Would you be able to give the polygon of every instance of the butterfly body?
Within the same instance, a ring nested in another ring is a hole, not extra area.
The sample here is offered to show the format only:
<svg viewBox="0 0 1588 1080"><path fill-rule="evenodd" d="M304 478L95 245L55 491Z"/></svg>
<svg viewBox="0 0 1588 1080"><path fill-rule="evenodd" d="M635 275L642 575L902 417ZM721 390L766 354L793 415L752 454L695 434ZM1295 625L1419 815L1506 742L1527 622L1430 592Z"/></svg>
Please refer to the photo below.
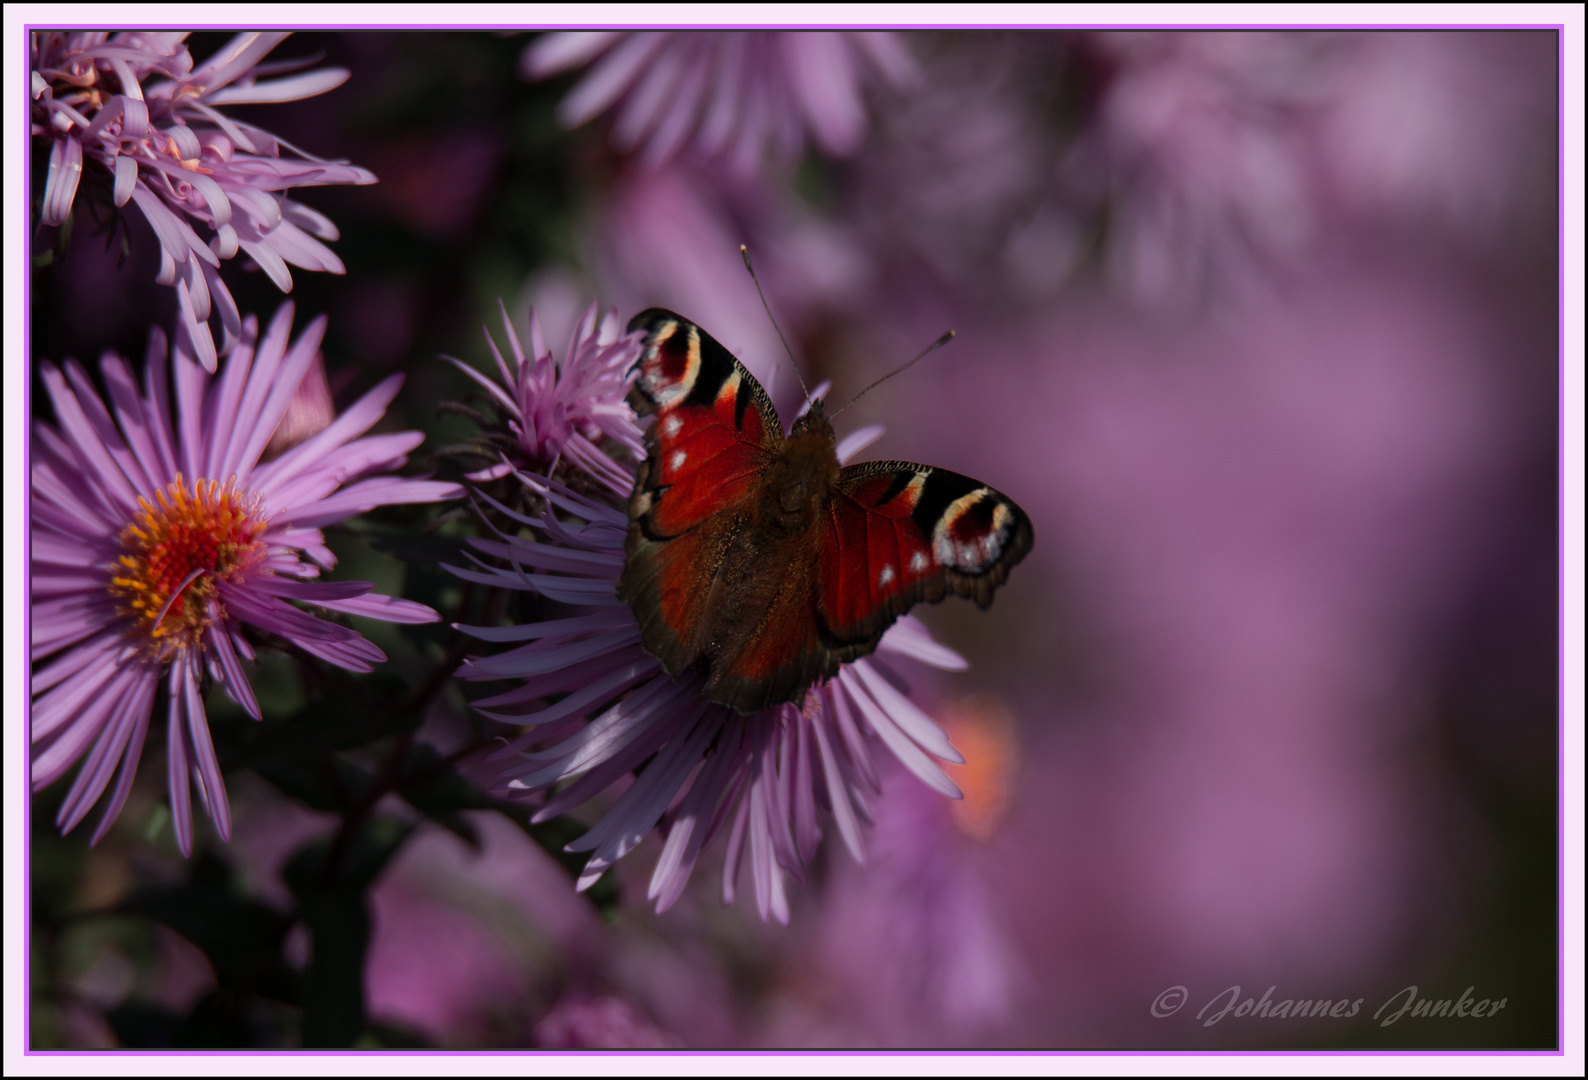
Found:
<svg viewBox="0 0 1588 1080"><path fill-rule="evenodd" d="M832 427L818 400L786 436L765 393L746 369L699 327L664 309L650 309L629 323L648 332L630 401L637 413L658 418L646 435L647 451L629 503L630 527L617 597L631 604L646 648L675 676L696 665L705 675L704 697L745 712L801 698L815 680L835 674L841 663L870 653L893 620L915 603L959 593L986 607L1012 567L1032 546L1031 524L1019 507L994 490L953 472L905 462L876 462L841 468Z"/></svg>

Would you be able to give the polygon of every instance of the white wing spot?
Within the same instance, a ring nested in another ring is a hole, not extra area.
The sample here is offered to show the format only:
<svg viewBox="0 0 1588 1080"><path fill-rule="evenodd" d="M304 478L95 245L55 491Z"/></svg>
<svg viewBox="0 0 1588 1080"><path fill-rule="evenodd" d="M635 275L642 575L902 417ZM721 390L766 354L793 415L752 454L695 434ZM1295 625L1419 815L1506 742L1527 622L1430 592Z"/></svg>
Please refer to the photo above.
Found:
<svg viewBox="0 0 1588 1080"><path fill-rule="evenodd" d="M670 462L670 467L674 472L681 468L687 459L687 453L683 450L676 450L672 456Z"/></svg>
<svg viewBox="0 0 1588 1080"><path fill-rule="evenodd" d="M925 571L929 564L929 560L924 552L918 551L911 558L909 565L911 571L915 573L921 573Z"/></svg>
<svg viewBox="0 0 1588 1080"><path fill-rule="evenodd" d="M663 424L663 432L668 437L674 437L682 427L682 419L676 415L668 417Z"/></svg>
<svg viewBox="0 0 1588 1080"><path fill-rule="evenodd" d="M878 582L879 587L884 587L894 580L895 576L895 572L891 564L884 564L880 572Z"/></svg>

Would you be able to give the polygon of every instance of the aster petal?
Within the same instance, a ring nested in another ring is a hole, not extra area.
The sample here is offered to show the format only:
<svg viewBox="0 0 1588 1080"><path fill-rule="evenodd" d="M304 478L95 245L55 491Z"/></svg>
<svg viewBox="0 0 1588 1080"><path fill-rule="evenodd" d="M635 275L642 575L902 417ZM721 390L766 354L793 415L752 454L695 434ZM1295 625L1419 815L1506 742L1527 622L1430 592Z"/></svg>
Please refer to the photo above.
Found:
<svg viewBox="0 0 1588 1080"><path fill-rule="evenodd" d="M236 474L241 482L250 481L253 466L264 449L319 348L326 322L323 316L310 323L289 351L288 343L295 306L287 301L279 307L254 349L252 368L238 408L238 424L217 435L225 440L225 451L220 457L224 475ZM244 328L244 339L252 338L257 331L251 318Z"/></svg>
<svg viewBox="0 0 1588 1080"><path fill-rule="evenodd" d="M282 293L286 293L292 290L292 279L285 262L280 255L268 241L262 240L257 241L239 235L239 245L265 273Z"/></svg>
<svg viewBox="0 0 1588 1080"><path fill-rule="evenodd" d="M32 780L36 791L56 781L77 760L86 746L102 729L110 713L123 699L121 691L138 677L137 668L127 664L104 664L102 669L80 678L80 682L58 689L47 697L48 710L41 708L32 727L31 740L37 744L52 735L56 736L32 761Z"/></svg>
<svg viewBox="0 0 1588 1080"><path fill-rule="evenodd" d="M225 370L209 389L203 411L203 427L207 452L201 464L202 470L198 475L213 477L230 477L236 469L226 467L225 455L229 440L235 440L242 425L238 414L254 357L253 349L245 344L231 353Z"/></svg>
<svg viewBox="0 0 1588 1080"><path fill-rule="evenodd" d="M863 658L850 664L850 670L897 727L921 747L939 758L957 764L964 764L964 758L953 748L944 732L921 710L877 673L871 662Z"/></svg>
<svg viewBox="0 0 1588 1080"><path fill-rule="evenodd" d="M192 849L192 809L189 782L189 757L184 719L188 703L187 687L194 685L188 657L184 655L171 665L168 682L169 702L167 732L168 754L167 764L168 798L172 816L173 830L178 847L184 856L190 856Z"/></svg>
<svg viewBox="0 0 1588 1080"><path fill-rule="evenodd" d="M357 581L327 582L311 582L299 581L272 575L263 575L250 580L247 587L256 592L323 606L329 601L347 600L370 593L374 587L372 583Z"/></svg>
<svg viewBox="0 0 1588 1080"><path fill-rule="evenodd" d="M352 599L316 601L320 606L353 615L394 623L413 625L440 621L441 615L433 609L417 602L381 594L371 594Z"/></svg>
<svg viewBox="0 0 1588 1080"><path fill-rule="evenodd" d="M542 726L574 716L585 715L593 708L632 687L642 680L655 675L659 670L659 662L646 656L599 678L592 679L554 704L530 713L518 714L492 711L482 707L483 702L474 702L473 707L484 716L524 726Z"/></svg>
<svg viewBox="0 0 1588 1080"><path fill-rule="evenodd" d="M818 723L811 726L822 768L829 808L833 815L844 843L857 863L864 863L864 856L859 824L849 800L849 786L842 776L835 748L829 743L824 725Z"/></svg>
<svg viewBox="0 0 1588 1080"><path fill-rule="evenodd" d="M859 679L840 680L844 693L891 752L915 775L925 783L947 797L958 799L963 798L962 792L895 722L887 710L869 695Z"/></svg>
<svg viewBox="0 0 1588 1080"><path fill-rule="evenodd" d="M132 369L123 358L112 354L102 362L102 371L115 408L120 429L140 468L145 490L159 488L170 482L175 469L168 457L163 456L151 429L156 421L146 416Z"/></svg>
<svg viewBox="0 0 1588 1080"><path fill-rule="evenodd" d="M264 242L287 263L307 270L327 272L338 275L345 274L345 266L332 250L289 220L284 219L264 237ZM290 291L290 278L288 287L282 291Z"/></svg>
<svg viewBox="0 0 1588 1080"><path fill-rule="evenodd" d="M196 679L191 677L191 667L185 690L187 698L186 706L187 734L192 753L194 776L199 785L201 799L222 840L230 841L231 823L228 798L217 757L212 742L203 705ZM239 686L250 700L252 693L238 668ZM257 713L257 703L253 711Z"/></svg>
<svg viewBox="0 0 1588 1080"><path fill-rule="evenodd" d="M669 742L594 828L566 846L568 851L592 851L596 857L613 862L631 851L660 819L683 781L699 762L704 752L720 730L725 720L722 709L709 710L692 729Z"/></svg>
<svg viewBox="0 0 1588 1080"><path fill-rule="evenodd" d="M46 179L44 202L41 217L44 224L61 225L70 213L82 172L82 144L77 140L69 137L55 140L51 153Z"/></svg>
<svg viewBox="0 0 1588 1080"><path fill-rule="evenodd" d="M364 433L379 420L402 386L404 376L394 375L384 380L347 409L328 426L283 454L274 461L252 472L253 485L262 495L269 495L305 471L313 468L332 450ZM240 444L233 465L233 471L241 471L244 463ZM282 505L293 505L295 500L281 499Z"/></svg>
<svg viewBox="0 0 1588 1080"><path fill-rule="evenodd" d="M559 104L557 112L559 121L567 128L578 127L606 110L626 92L642 70L666 44L670 34L654 32L643 32L627 35Z"/></svg>
<svg viewBox="0 0 1588 1080"><path fill-rule="evenodd" d="M289 32L244 32L237 35L199 67L193 70L186 81L189 85L204 88L206 97L249 71L268 53L289 36Z"/></svg>
<svg viewBox="0 0 1588 1080"><path fill-rule="evenodd" d="M34 602L30 606L30 659L37 660L84 639L103 629L111 614L107 598L73 596Z"/></svg>
<svg viewBox="0 0 1588 1080"><path fill-rule="evenodd" d="M279 521L305 527L318 527L337 523L348 517L386 505L440 501L461 497L462 487L449 482L414 480L392 477L381 477L357 482L312 505L282 512L278 517Z"/></svg>
<svg viewBox="0 0 1588 1080"><path fill-rule="evenodd" d="M177 468L177 458L174 450L175 438L170 408L167 340L163 331L157 327L152 331L145 361L145 399L148 403L147 415L149 422L147 430L161 461L167 470L166 480L173 478Z"/></svg>
<svg viewBox="0 0 1588 1080"><path fill-rule="evenodd" d="M613 31L562 31L542 34L521 54L520 71L527 79L539 79L582 66L601 54L624 35Z"/></svg>
<svg viewBox="0 0 1588 1080"><path fill-rule="evenodd" d="M835 155L846 155L855 149L865 128L865 118L857 82L857 72L849 55L848 35L834 32L812 32L779 36L779 43L791 53L786 69L791 75L795 95L805 116L823 149Z"/></svg>
<svg viewBox="0 0 1588 1080"><path fill-rule="evenodd" d="M63 834L72 831L99 799L141 723L146 724L158 678L158 669L145 665L120 691L125 695L117 699L115 711L82 767L59 811L56 823Z"/></svg>
<svg viewBox="0 0 1588 1080"><path fill-rule="evenodd" d="M738 740L725 731L723 743L706 757L704 765L670 823L665 844L652 875L647 894L648 899L656 901L658 913L667 911L680 897L709 834L709 823L734 774L743 765Z"/></svg>
<svg viewBox="0 0 1588 1080"><path fill-rule="evenodd" d="M838 442L835 451L839 464L846 464L855 454L876 442L886 431L885 425L868 425L855 430Z"/></svg>
<svg viewBox="0 0 1588 1080"><path fill-rule="evenodd" d="M350 71L342 68L327 68L305 72L291 77L230 87L206 94L206 101L212 105L251 103L277 103L304 99L327 92L343 84L350 76Z"/></svg>
<svg viewBox="0 0 1588 1080"><path fill-rule="evenodd" d="M899 618L883 636L878 645L878 652L892 652L943 670L959 671L968 669L968 662L956 651L934 640L921 622L913 616L906 615Z"/></svg>
<svg viewBox="0 0 1588 1080"><path fill-rule="evenodd" d="M242 477L248 476L275 430L319 350L327 323L326 317L321 316L310 322L289 349L284 346L293 315L291 306L285 304L273 319L265 337L256 350L255 368L240 411L245 416L249 414L253 402L263 398L240 451L229 450L225 460L235 463L235 471Z"/></svg>
<svg viewBox="0 0 1588 1080"><path fill-rule="evenodd" d="M216 657L223 676L223 684L229 697L240 706L255 720L261 720L262 716L258 703L234 649L231 635L213 623L206 631L205 636L209 651Z"/></svg>
<svg viewBox="0 0 1588 1080"><path fill-rule="evenodd" d="M115 206L122 207L131 199L138 176L138 165L135 159L127 156L118 156L115 161L112 201Z"/></svg>
<svg viewBox="0 0 1588 1080"><path fill-rule="evenodd" d="M191 249L184 236L185 226L146 185L140 178L133 186L131 197L153 229L164 253L177 264L186 263Z"/></svg>
<svg viewBox="0 0 1588 1080"><path fill-rule="evenodd" d="M586 773L546 802L531 818L532 822L541 822L568 811L598 794L626 775L660 748L668 740L669 726L698 712L699 702L675 702L660 722L646 725L636 737L615 747L610 756L593 765ZM532 787L537 786L525 780L514 780L510 786Z"/></svg>
<svg viewBox="0 0 1588 1080"><path fill-rule="evenodd" d="M750 813L750 799L741 797L733 800L737 807L727 842L722 878L722 901L725 906L733 903L736 893L736 884L744 851Z"/></svg>
<svg viewBox="0 0 1588 1080"><path fill-rule="evenodd" d="M97 845L117 818L129 795L140 759L152 710L154 692L158 681L158 672L151 670L149 678L140 685L140 696L137 706L131 710L134 719L129 739L122 755L121 766L116 785L107 801L99 823L90 840L90 845Z"/></svg>
<svg viewBox="0 0 1588 1080"><path fill-rule="evenodd" d="M181 279L176 285L179 306L178 337L179 344L186 344L207 372L214 373L217 367L218 357L209 328L196 312L187 282Z"/></svg>
<svg viewBox="0 0 1588 1080"><path fill-rule="evenodd" d="M60 371L52 365L44 364L40 372L54 407L57 421L83 455L92 469L91 480L129 517L137 508L137 494L116 460L118 454L127 455L125 446L114 432L97 428L84 410L78 398L67 385ZM105 438L113 440L108 446Z"/></svg>

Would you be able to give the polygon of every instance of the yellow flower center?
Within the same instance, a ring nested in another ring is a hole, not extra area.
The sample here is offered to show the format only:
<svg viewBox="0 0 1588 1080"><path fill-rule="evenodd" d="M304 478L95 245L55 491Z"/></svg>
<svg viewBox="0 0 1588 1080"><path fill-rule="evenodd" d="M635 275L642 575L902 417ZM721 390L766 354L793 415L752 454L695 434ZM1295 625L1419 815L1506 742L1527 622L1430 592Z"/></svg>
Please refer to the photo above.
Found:
<svg viewBox="0 0 1588 1080"><path fill-rule="evenodd" d="M133 621L135 634L144 637L153 653L163 660L179 649L199 646L203 632L225 613L217 597L219 582L232 579L264 558L264 545L257 540L264 528L257 497L250 499L237 489L234 481L201 480L190 486L179 473L174 481L155 495L156 506L140 496L141 513L119 535L125 552L118 561L110 590L124 615Z"/></svg>

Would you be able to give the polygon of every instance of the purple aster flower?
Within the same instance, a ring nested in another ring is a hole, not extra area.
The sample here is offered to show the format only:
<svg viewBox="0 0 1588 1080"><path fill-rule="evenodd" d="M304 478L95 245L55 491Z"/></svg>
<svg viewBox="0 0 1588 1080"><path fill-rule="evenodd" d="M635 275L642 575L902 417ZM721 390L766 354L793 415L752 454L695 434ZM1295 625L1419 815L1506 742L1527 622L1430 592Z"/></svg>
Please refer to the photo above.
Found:
<svg viewBox="0 0 1588 1080"><path fill-rule="evenodd" d="M347 80L347 70L332 68L262 79L300 68L300 62L259 63L288 34L243 32L195 70L181 32L66 33L43 32L31 36L32 133L53 140L41 215L44 224L59 225L68 218L86 165L103 170L116 207L132 202L148 221L162 248L159 282L177 288L181 330L206 370L216 370L217 353L207 320L218 313L223 332L222 355L235 345L241 330L240 312L218 273L221 262L242 250L286 293L293 284L287 265L342 274L343 263L320 240L336 240L338 232L329 218L278 193L300 186L375 183L375 175L348 163L317 158L256 127L224 115L219 105L293 101L326 92ZM192 226L196 223L213 234L205 241ZM296 156L282 158L283 146Z"/></svg>
<svg viewBox="0 0 1588 1080"><path fill-rule="evenodd" d="M35 427L30 504L31 656L47 662L32 677L31 731L34 789L50 785L87 754L58 816L63 832L76 826L105 791L119 762L120 773L93 839L103 837L128 796L161 680L168 690L169 791L176 838L183 853L192 851L191 776L222 839L231 833L228 800L205 718L199 683L206 670L256 720L261 714L241 662L254 656L241 624L272 632L329 663L360 673L386 657L351 629L313 617L287 601L393 622L422 624L439 618L428 606L373 593L370 583L314 581L336 561L319 530L377 506L456 498L458 485L388 476L424 438L420 431L361 436L380 419L403 377L386 379L320 432L263 465L260 458L318 350L325 326L323 316L289 344L292 306L285 303L262 335L250 315L221 376L212 380L180 339L169 362L164 334L153 334L141 390L128 362L110 354L101 365L110 408L82 366L45 364L41 372L57 421Z"/></svg>
<svg viewBox="0 0 1588 1080"><path fill-rule="evenodd" d="M606 1048L618 1049L676 1048L681 1045L678 1038L656 1026L633 1003L614 995L595 997L580 993L571 993L562 998L534 1027L534 1045L544 1048Z"/></svg>
<svg viewBox="0 0 1588 1080"><path fill-rule="evenodd" d="M546 471L563 456L624 499L632 488L633 476L616 465L598 446L604 439L642 459L645 451L625 398L628 388L627 373L640 356L640 335L624 334L614 310L598 319L598 304L592 303L573 331L561 363L555 361L532 309L530 315L531 355L526 355L505 306L501 306L502 322L515 365L510 369L487 328L484 335L501 377L500 385L458 358L443 357L489 392L506 414L510 439L490 441L493 456L505 448L508 460L467 476L472 480L490 480L509 474L517 463Z"/></svg>
<svg viewBox="0 0 1588 1080"><path fill-rule="evenodd" d="M569 847L592 853L577 886L583 890L656 827L666 840L647 892L662 912L678 900L704 845L724 827L729 832L722 885L724 903L732 903L741 867L747 862L760 916L789 921L784 874L800 879L822 835L819 810L827 812L854 858L863 859L861 824L870 822L869 799L881 791L872 757L877 739L927 785L955 799L961 792L932 759L963 763L940 728L895 685L886 657L904 657L952 671L966 667L962 657L933 640L919 620L902 616L882 638L876 655L850 661L833 677L812 687L801 705L781 704L747 715L701 699L702 678L693 672L674 680L641 645L641 631L628 607L615 597L629 521L623 508L594 502L557 482L519 472L518 476L546 507L538 521L481 496L505 517L539 532L539 540L500 533L500 540L471 539L481 553L511 564L504 569L476 559L479 569L448 568L464 579L499 588L536 592L570 610L566 616L513 627L459 627L479 640L526 643L494 656L468 659L458 674L470 680L523 679L523 686L472 703L484 716L531 729L498 753L519 759L501 775L510 794L548 796L535 815L541 821L579 805L651 760L598 824ZM837 447L842 461L881 434L875 427L854 432Z"/></svg>
<svg viewBox="0 0 1588 1080"><path fill-rule="evenodd" d="M800 156L808 135L825 153L843 157L858 147L866 127L862 85L878 73L894 86L906 86L917 78L914 63L896 35L884 32L595 32L552 32L535 41L521 54L520 69L527 78L538 79L591 64L591 70L559 105L559 116L565 127L577 127L611 108L617 111L612 142L622 151L640 151L648 165L661 164L688 146L706 157L722 155L738 173L753 172L768 151L786 162Z"/></svg>
<svg viewBox="0 0 1588 1080"><path fill-rule="evenodd" d="M1249 282L1258 270L1294 260L1314 240L1319 207L1311 129L1326 72L1327 40L1317 35L1270 33L1128 33L1092 37L1115 71L1102 98L1094 126L1083 135L1065 169L1067 186L1108 200L1110 236L1106 256L1108 274L1129 293L1151 302L1194 294L1207 281Z"/></svg>

